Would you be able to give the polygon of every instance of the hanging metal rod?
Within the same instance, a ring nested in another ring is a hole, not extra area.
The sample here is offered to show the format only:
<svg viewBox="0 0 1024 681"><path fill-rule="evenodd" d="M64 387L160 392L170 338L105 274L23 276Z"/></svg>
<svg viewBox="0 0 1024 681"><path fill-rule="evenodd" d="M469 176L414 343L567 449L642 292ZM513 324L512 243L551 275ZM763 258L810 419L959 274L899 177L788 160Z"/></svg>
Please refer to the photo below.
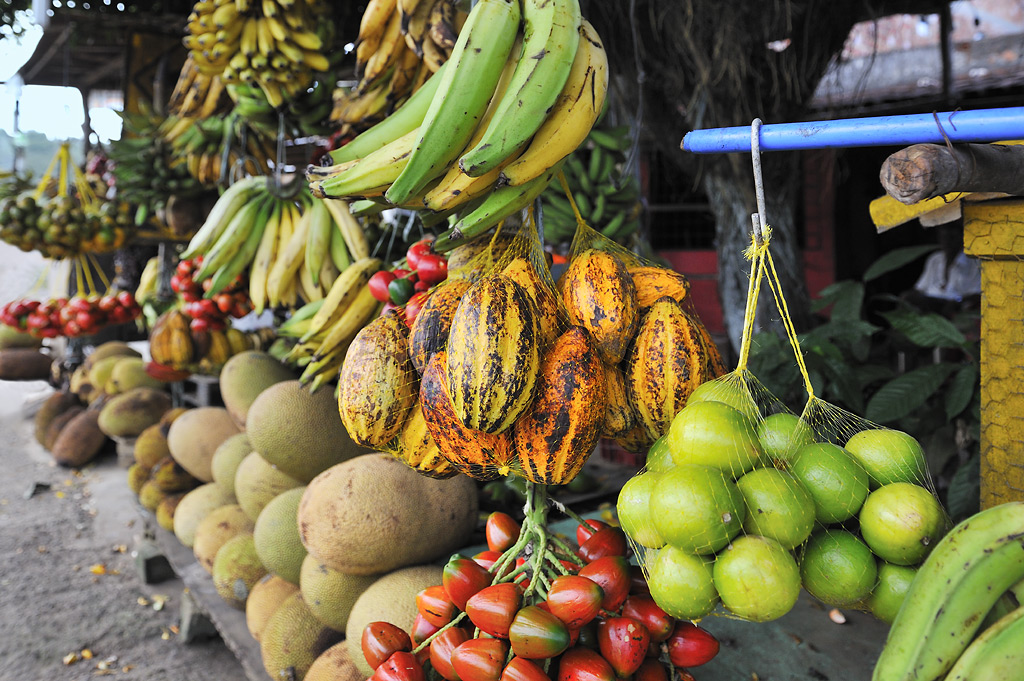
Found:
<svg viewBox="0 0 1024 681"><path fill-rule="evenodd" d="M946 139L955 143L1024 139L1024 106L982 110L903 115L776 124L766 124L761 128L760 151L777 151L869 146L908 145L922 143L944 143ZM751 152L751 130L750 125L724 128L697 130L687 132L681 145L683 150L695 153Z"/></svg>

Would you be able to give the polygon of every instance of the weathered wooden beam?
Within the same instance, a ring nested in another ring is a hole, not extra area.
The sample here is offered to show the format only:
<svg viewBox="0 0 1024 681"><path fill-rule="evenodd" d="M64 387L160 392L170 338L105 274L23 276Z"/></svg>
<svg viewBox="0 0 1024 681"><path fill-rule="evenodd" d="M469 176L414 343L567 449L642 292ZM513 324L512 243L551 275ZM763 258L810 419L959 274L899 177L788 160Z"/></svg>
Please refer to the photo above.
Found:
<svg viewBox="0 0 1024 681"><path fill-rule="evenodd" d="M953 192L1000 192L1008 194L1024 194L1024 145L962 144L950 147L934 144L916 144L901 150L888 157L881 167L880 180L887 193L904 204L911 204Z"/></svg>

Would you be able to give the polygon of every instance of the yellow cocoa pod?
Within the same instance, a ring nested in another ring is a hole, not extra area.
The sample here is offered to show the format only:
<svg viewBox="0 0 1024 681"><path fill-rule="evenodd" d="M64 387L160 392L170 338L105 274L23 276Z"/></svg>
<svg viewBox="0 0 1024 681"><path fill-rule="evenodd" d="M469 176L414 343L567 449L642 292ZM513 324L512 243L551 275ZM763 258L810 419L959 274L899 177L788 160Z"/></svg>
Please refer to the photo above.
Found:
<svg viewBox="0 0 1024 681"><path fill-rule="evenodd" d="M635 427L637 420L633 407L629 400L626 387L625 377L621 369L616 365L604 365L606 401L605 412L601 427L601 435L614 439L623 435Z"/></svg>
<svg viewBox="0 0 1024 681"><path fill-rule="evenodd" d="M459 302L469 286L469 282L464 280L451 280L431 293L423 307L416 317L410 332L410 357L419 375L423 374L432 355L446 347L453 317Z"/></svg>
<svg viewBox="0 0 1024 681"><path fill-rule="evenodd" d="M413 407L401 433L399 441L399 450L395 456L425 476L438 479L444 479L452 477L458 473L457 469L443 456L435 443L428 429L420 406L418 401Z"/></svg>
<svg viewBox="0 0 1024 681"><path fill-rule="evenodd" d="M588 331L601 358L606 364L618 364L624 356L635 333L639 320L639 313L635 287L626 267L620 259L613 254L589 248L570 261L561 283L562 297L570 323Z"/></svg>
<svg viewBox="0 0 1024 681"><path fill-rule="evenodd" d="M466 427L454 412L447 387L447 355L444 350L435 354L423 375L420 388L420 405L427 428L441 454L459 471L477 480L491 480L508 473L514 457L513 445L510 431L497 434L489 434Z"/></svg>
<svg viewBox="0 0 1024 681"><path fill-rule="evenodd" d="M681 308L677 302L669 297L664 297L655 302L643 319L629 356L626 377L627 392L638 416L653 441L666 433L675 415L684 407L691 392L704 381L708 358L698 321Z"/></svg>
<svg viewBox="0 0 1024 681"><path fill-rule="evenodd" d="M538 314L537 318L541 348L548 348L558 336L560 327L558 298L552 288L543 280L533 264L525 257L516 257L502 271L503 275L508 276L522 286L530 296L536 307Z"/></svg>
<svg viewBox="0 0 1024 681"><path fill-rule="evenodd" d="M399 310L390 310L360 330L349 346L339 379L338 398L340 416L351 438L359 444L368 447L383 449L401 432L408 414L416 399L416 374L408 355L408 328Z"/></svg>
<svg viewBox="0 0 1024 681"><path fill-rule="evenodd" d="M528 407L533 398L539 364L539 350L536 306L523 287L508 277L500 274L492 274L473 284L462 297L452 321L447 347L447 373L449 393L454 412L465 426L488 433L499 433L508 429Z"/></svg>
<svg viewBox="0 0 1024 681"><path fill-rule="evenodd" d="M636 289L638 307L642 310L646 310L657 300L662 297L668 296L680 303L689 295L690 284L684 275L667 268L650 266L630 267L628 271Z"/></svg>
<svg viewBox="0 0 1024 681"><path fill-rule="evenodd" d="M546 354L542 363L536 396L530 409L514 426L515 445L524 477L536 483L563 484L570 482L580 470L596 445L605 413L605 376L602 364L586 331L579 327L573 327L559 337Z"/></svg>

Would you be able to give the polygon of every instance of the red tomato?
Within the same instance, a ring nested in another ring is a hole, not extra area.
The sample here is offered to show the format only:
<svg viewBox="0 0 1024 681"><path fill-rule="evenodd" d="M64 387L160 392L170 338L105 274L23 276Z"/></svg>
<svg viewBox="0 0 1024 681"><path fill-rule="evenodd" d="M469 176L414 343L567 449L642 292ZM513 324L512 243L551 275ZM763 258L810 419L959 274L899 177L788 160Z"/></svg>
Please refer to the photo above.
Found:
<svg viewBox="0 0 1024 681"><path fill-rule="evenodd" d="M586 519L586 525L578 525L576 529L576 534L577 544L581 545L595 533L596 531L610 526L600 520L594 519Z"/></svg>
<svg viewBox="0 0 1024 681"><path fill-rule="evenodd" d="M98 319L95 313L91 312L80 311L74 315L74 321L84 330L92 329L98 325Z"/></svg>
<svg viewBox="0 0 1024 681"><path fill-rule="evenodd" d="M440 628L431 624L418 612L410 629L410 635L415 647L422 643L422 642L440 630ZM422 663L429 659L429 646L416 654L418 660Z"/></svg>
<svg viewBox="0 0 1024 681"><path fill-rule="evenodd" d="M565 652L562 657L559 665L557 681L615 681L615 674L610 664L599 654L591 649L577 646Z"/></svg>
<svg viewBox="0 0 1024 681"><path fill-rule="evenodd" d="M428 239L423 239L411 245L407 251L406 257L409 267L413 270L418 270L421 258L432 253L432 240Z"/></svg>
<svg viewBox="0 0 1024 681"><path fill-rule="evenodd" d="M386 271L378 271L371 276L367 284L373 297L380 302L387 302L391 299L388 287L391 281L395 279L396 275L392 272Z"/></svg>
<svg viewBox="0 0 1024 681"><path fill-rule="evenodd" d="M579 576L586 577L597 583L604 590L603 608L611 612L616 612L625 600L628 594L630 582L629 564L623 556L606 556L593 561L579 570Z"/></svg>
<svg viewBox="0 0 1024 681"><path fill-rule="evenodd" d="M85 312L91 311L92 305L86 298L77 296L72 298L67 302L66 307L71 309L74 312L86 311Z"/></svg>
<svg viewBox="0 0 1024 681"><path fill-rule="evenodd" d="M396 278L407 278L411 273L410 269L398 268L393 271Z"/></svg>
<svg viewBox="0 0 1024 681"><path fill-rule="evenodd" d="M488 516L485 527L486 540L489 549L501 553L512 547L519 538L521 529L519 524L508 514L498 511L494 511Z"/></svg>
<svg viewBox="0 0 1024 681"><path fill-rule="evenodd" d="M441 256L433 254L428 254L421 257L418 264L417 271L420 280L432 286L441 282L447 279L448 273L447 261Z"/></svg>
<svg viewBox="0 0 1024 681"><path fill-rule="evenodd" d="M521 602L521 594L519 588L513 583L501 583L486 587L479 591L468 599L465 609L469 618L477 628L490 635L501 638L509 638L509 629L519 610Z"/></svg>
<svg viewBox="0 0 1024 681"><path fill-rule="evenodd" d="M487 570L471 559L456 555L452 557L443 569L443 586L453 604L461 610L465 610L466 604L469 598L482 589L491 584L493 577Z"/></svg>
<svg viewBox="0 0 1024 681"><path fill-rule="evenodd" d="M394 653L400 651L412 651L412 643L408 633L390 622L376 621L369 624L364 628L361 638L361 648L365 659L372 669L376 669Z"/></svg>
<svg viewBox="0 0 1024 681"><path fill-rule="evenodd" d="M101 297L97 305L97 307L105 312L109 312L119 306L119 303L116 295L107 293L108 294Z"/></svg>
<svg viewBox="0 0 1024 681"><path fill-rule="evenodd" d="M618 676L625 677L634 673L645 660L650 641L650 636L646 628L639 622L629 617L614 617L598 622L597 636L600 653L609 663Z"/></svg>
<svg viewBox="0 0 1024 681"><path fill-rule="evenodd" d="M429 291L430 285L422 281L418 280L414 284L413 288L415 292L424 292Z"/></svg>
<svg viewBox="0 0 1024 681"><path fill-rule="evenodd" d="M641 567L637 565L630 565L630 582L629 593L633 594L650 595L650 590L645 576Z"/></svg>
<svg viewBox="0 0 1024 681"><path fill-rule="evenodd" d="M452 620L455 615L455 607L442 584L423 589L416 597L416 604L418 612L427 622L436 627L441 628Z"/></svg>
<svg viewBox="0 0 1024 681"><path fill-rule="evenodd" d="M135 300L134 295L131 291L124 290L117 293L117 298L119 303L124 307L130 307L135 304Z"/></svg>
<svg viewBox="0 0 1024 681"><path fill-rule="evenodd" d="M454 627L441 633L431 643L429 647L430 662L435 670L448 681L459 681L459 677L452 664L452 652L460 645L470 639L469 632L459 627Z"/></svg>
<svg viewBox="0 0 1024 681"><path fill-rule="evenodd" d="M588 563L605 556L624 556L628 554L628 542L625 534L621 529L609 526L600 529L595 532L581 544L578 554L584 561Z"/></svg>
<svg viewBox="0 0 1024 681"><path fill-rule="evenodd" d="M519 657L513 657L513 659L507 664L500 677L500 681L551 681L550 677L544 672L542 668L532 661Z"/></svg>
<svg viewBox="0 0 1024 681"><path fill-rule="evenodd" d="M500 558L501 554L496 551L486 550L473 555L473 560L489 571L490 569L497 561Z"/></svg>
<svg viewBox="0 0 1024 681"><path fill-rule="evenodd" d="M370 678L374 681L427 681L422 665L411 652L400 651L394 653L378 667Z"/></svg>
<svg viewBox="0 0 1024 681"><path fill-rule="evenodd" d="M75 337L82 334L82 328L74 321L69 321L61 327L61 335L68 337Z"/></svg>
<svg viewBox="0 0 1024 681"><path fill-rule="evenodd" d="M575 575L561 575L553 579L548 594L547 603L550 611L571 629L578 629L595 618L601 610L604 593L600 585L588 578Z"/></svg>
<svg viewBox="0 0 1024 681"><path fill-rule="evenodd" d="M213 299L220 312L224 314L229 314L236 305L236 300L231 294L223 292L216 295Z"/></svg>
<svg viewBox="0 0 1024 681"><path fill-rule="evenodd" d="M679 621L667 640L667 645L670 659L673 665L686 668L697 666L707 663L717 655L720 646L718 640L706 630L688 621Z"/></svg>
<svg viewBox="0 0 1024 681"><path fill-rule="evenodd" d="M634 681L669 681L669 675L664 664L657 659L647 658L640 666L637 670L634 677Z"/></svg>
<svg viewBox="0 0 1024 681"><path fill-rule="evenodd" d="M498 681L505 664L505 660L508 650L508 642L500 639L478 638L467 640L454 649L451 655L451 662L455 672L462 681Z"/></svg>
<svg viewBox="0 0 1024 681"><path fill-rule="evenodd" d="M564 623L555 616L538 606L528 606L518 611L509 629L509 638L514 655L530 659L545 659L555 657L565 651L569 646L570 635Z"/></svg>
<svg viewBox="0 0 1024 681"><path fill-rule="evenodd" d="M623 617L631 617L645 626L649 633L652 641L659 642L668 638L675 626L675 618L669 615L657 605L652 597L644 595L630 595L624 603L621 613Z"/></svg>
<svg viewBox="0 0 1024 681"><path fill-rule="evenodd" d="M407 326L411 328L420 311L427 302L428 296L427 292L417 292L409 299L405 306L405 318Z"/></svg>

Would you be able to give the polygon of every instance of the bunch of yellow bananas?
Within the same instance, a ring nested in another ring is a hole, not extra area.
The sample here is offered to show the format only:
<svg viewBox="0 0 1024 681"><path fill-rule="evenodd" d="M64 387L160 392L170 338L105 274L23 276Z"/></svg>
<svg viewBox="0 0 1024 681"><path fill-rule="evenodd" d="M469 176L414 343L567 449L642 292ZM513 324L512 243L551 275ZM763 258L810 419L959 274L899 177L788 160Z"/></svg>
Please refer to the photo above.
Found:
<svg viewBox="0 0 1024 681"><path fill-rule="evenodd" d="M213 279L205 292L209 298L248 269L249 296L257 315L268 307L298 307L300 298L305 302L319 301L329 295L338 279L347 276L352 264L368 258L369 247L362 227L343 201L312 201L304 192L292 197L281 197L271 191L266 177L250 177L233 184L220 198L181 256L186 259L204 256L195 280Z"/></svg>
<svg viewBox="0 0 1024 681"><path fill-rule="evenodd" d="M307 177L312 193L319 198L371 198L393 206L428 210L447 217L454 225L436 241L434 249L443 252L480 235L511 214L530 204L556 175L563 160L585 140L602 109L608 84L607 55L595 30L581 15L578 0L481 0L472 8L445 65L393 114L331 154L330 166L308 168Z"/></svg>
<svg viewBox="0 0 1024 681"><path fill-rule="evenodd" d="M206 119L216 114L225 113L230 106L230 101L226 95L225 86L220 76L201 70L190 52L183 66L168 103L168 112L174 116Z"/></svg>
<svg viewBox="0 0 1024 681"><path fill-rule="evenodd" d="M360 79L356 88L336 90L331 121L343 126L343 130L361 131L381 119L421 86L450 56L466 14L456 9L455 0L370 0L362 17L356 45L356 72Z"/></svg>
<svg viewBox="0 0 1024 681"><path fill-rule="evenodd" d="M313 72L329 70L330 64L326 56L333 26L326 18L331 8L325 0L201 0L195 4L188 22L189 33L183 41L199 71L218 76L225 83L255 83L263 90L269 102L276 108L304 91L314 80Z"/></svg>
<svg viewBox="0 0 1024 681"><path fill-rule="evenodd" d="M169 116L157 128L157 134L171 145L175 162L172 167L183 163L190 174L204 186L215 186L234 168L240 164L243 171L252 174L264 173L269 171L269 160L277 153L267 145L265 139L255 134L246 135L244 149L233 145L227 152L227 168L223 167L225 145L227 140L229 127L234 122L224 117L196 118ZM236 145L240 137L235 134Z"/></svg>

